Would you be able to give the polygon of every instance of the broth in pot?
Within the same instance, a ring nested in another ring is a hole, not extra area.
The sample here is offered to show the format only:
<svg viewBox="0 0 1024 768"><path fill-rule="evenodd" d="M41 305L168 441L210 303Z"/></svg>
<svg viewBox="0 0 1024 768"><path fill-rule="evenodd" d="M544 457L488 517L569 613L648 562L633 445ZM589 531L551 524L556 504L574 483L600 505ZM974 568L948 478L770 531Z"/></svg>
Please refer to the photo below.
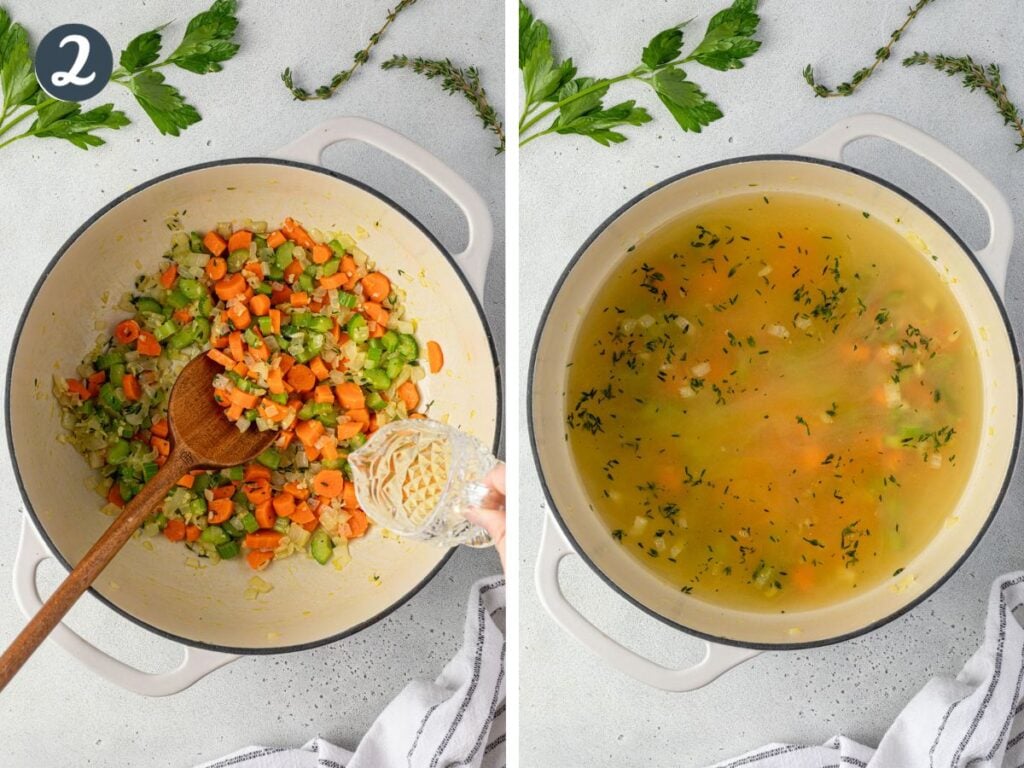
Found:
<svg viewBox="0 0 1024 768"><path fill-rule="evenodd" d="M591 503L613 537L647 567L694 598L741 610L788 612L834 604L898 575L946 523L970 476L980 437L981 376L972 334L940 268L904 236L866 213L833 201L792 193L733 195L687 214L631 248L585 313L575 344L565 392L566 427L572 454Z"/></svg>

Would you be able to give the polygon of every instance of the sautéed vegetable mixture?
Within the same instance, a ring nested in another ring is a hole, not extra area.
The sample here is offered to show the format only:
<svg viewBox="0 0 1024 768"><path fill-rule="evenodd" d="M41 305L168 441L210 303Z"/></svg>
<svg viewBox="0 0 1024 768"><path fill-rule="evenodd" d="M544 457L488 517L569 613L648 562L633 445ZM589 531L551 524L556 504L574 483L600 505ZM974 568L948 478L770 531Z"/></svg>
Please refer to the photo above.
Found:
<svg viewBox="0 0 1024 768"><path fill-rule="evenodd" d="M773 611L808 609L847 598L896 575L933 538L959 499L972 467L980 432L980 371L967 322L938 270L897 232L860 211L830 201L794 194L743 194L691 213L633 247L586 313L575 346L566 395L568 439L591 502L616 540L653 571L696 598L738 609Z"/></svg>
<svg viewBox="0 0 1024 768"><path fill-rule="evenodd" d="M327 237L289 218L273 232L262 222L224 223L204 234L175 231L162 271L137 278L134 291L118 304L127 316L109 332L105 330L73 378L54 380L68 440L100 471L99 489L108 497L105 511L114 515L156 472L169 453L167 399L176 377L187 362L204 351L225 368L215 379L213 396L238 427L278 430L273 445L249 465L218 471L195 471L183 476L142 529L144 534L183 543L198 556L215 560L244 557L258 571L274 560L304 551L321 564L345 565L349 541L364 535L370 525L356 498L346 457L379 426L396 419L421 416L418 383L426 376L413 322L404 315L403 294L347 236ZM427 356L433 373L441 369L442 353L435 341L427 343Z"/></svg>

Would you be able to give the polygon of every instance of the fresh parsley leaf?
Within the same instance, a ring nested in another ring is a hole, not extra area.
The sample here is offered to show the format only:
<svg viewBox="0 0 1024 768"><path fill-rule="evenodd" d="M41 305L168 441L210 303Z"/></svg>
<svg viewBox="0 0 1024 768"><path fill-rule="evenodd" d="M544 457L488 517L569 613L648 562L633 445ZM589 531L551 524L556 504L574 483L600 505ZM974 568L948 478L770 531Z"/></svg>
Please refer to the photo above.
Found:
<svg viewBox="0 0 1024 768"><path fill-rule="evenodd" d="M555 132L562 134L577 134L588 137L604 146L625 141L627 137L612 129L625 125L640 125L653 119L645 109L635 106L635 101L630 100L606 109L597 109L568 121L562 121L561 114L553 125Z"/></svg>
<svg viewBox="0 0 1024 768"><path fill-rule="evenodd" d="M164 25L156 29L141 34L132 40L122 52L119 59L120 66L129 72L136 72L156 62L158 58L162 43L161 31L167 25Z"/></svg>
<svg viewBox="0 0 1024 768"><path fill-rule="evenodd" d="M176 136L190 125L200 121L201 117L194 107L186 102L181 93L174 87L166 83L163 73L150 69L135 74L124 83L128 88L162 134Z"/></svg>
<svg viewBox="0 0 1024 768"><path fill-rule="evenodd" d="M555 97L557 101L564 102L560 108L560 114L558 120L563 124L569 123L576 118L602 107L602 98L607 93L609 86L607 82L584 77L572 80L561 87ZM594 88L594 90L576 99L567 101L571 97L588 88Z"/></svg>
<svg viewBox="0 0 1024 768"><path fill-rule="evenodd" d="M684 23L658 33L643 50L642 59L644 65L653 70L670 62L678 57L682 48L683 36L682 27L689 22Z"/></svg>
<svg viewBox="0 0 1024 768"><path fill-rule="evenodd" d="M0 88L3 92L3 105L5 110L24 104L38 91L39 86L34 73L27 35L21 24L13 23L7 13L0 9L0 73Z"/></svg>
<svg viewBox="0 0 1024 768"><path fill-rule="evenodd" d="M169 62L194 73L200 74L221 71L221 63L230 59L238 52L239 45L232 40L238 25L238 20L235 14L237 7L237 0L216 0L209 10L194 17L189 23L182 41L178 47L168 58Z"/></svg>
<svg viewBox="0 0 1024 768"><path fill-rule="evenodd" d="M686 73L677 68L673 67L657 72L650 81L661 100L684 131L701 132L702 128L721 118L723 114L715 103L710 101L698 85L686 78Z"/></svg>
<svg viewBox="0 0 1024 768"><path fill-rule="evenodd" d="M556 62L552 52L549 31L544 23L535 18L521 1L520 6L520 68L523 72L527 107L536 103L549 100L558 92L561 87L572 80L577 72L571 58L560 63Z"/></svg>
<svg viewBox="0 0 1024 768"><path fill-rule="evenodd" d="M761 42L751 38L756 33L760 19L756 12L757 0L734 0L732 6L717 13L709 22L704 39L686 58L714 69L723 70L741 68L745 65L742 60L754 54L761 46Z"/></svg>
<svg viewBox="0 0 1024 768"><path fill-rule="evenodd" d="M44 137L65 139L81 149L102 145L106 141L92 132L103 128L117 130L130 122L124 113L113 108L113 104L105 104L85 112L81 112L81 106L72 102L62 102L52 99L47 99L31 129L32 134L39 137Z"/></svg>

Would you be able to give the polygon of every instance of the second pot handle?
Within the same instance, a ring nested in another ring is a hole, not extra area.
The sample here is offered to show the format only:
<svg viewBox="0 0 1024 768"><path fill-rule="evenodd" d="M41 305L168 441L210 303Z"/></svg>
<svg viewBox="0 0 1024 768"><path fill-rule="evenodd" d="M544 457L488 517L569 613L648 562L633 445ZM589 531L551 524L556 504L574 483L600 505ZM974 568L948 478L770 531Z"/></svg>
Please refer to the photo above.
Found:
<svg viewBox="0 0 1024 768"><path fill-rule="evenodd" d="M865 113L841 120L815 138L794 150L795 154L808 155L828 160L841 161L844 148L855 140L868 137L884 138L906 148L940 168L962 185L981 205L987 214L990 231L989 242L975 254L1001 296L1005 288L1007 268L1013 244L1013 214L1004 195L983 175L961 156L928 134L887 114Z"/></svg>
<svg viewBox="0 0 1024 768"><path fill-rule="evenodd" d="M53 630L47 640L55 642L93 672L122 688L145 696L158 697L175 694L186 689L210 673L239 657L235 655L184 646L184 659L177 667L167 672L150 673L139 670L109 655L79 635L65 623L60 623ZM44 604L36 584L37 569L42 562L51 557L27 515L23 515L21 534L14 564L14 589L16 601L26 618L33 616Z"/></svg>
<svg viewBox="0 0 1024 768"><path fill-rule="evenodd" d="M564 557L575 553L551 520L547 511L545 520L536 572L536 582L541 601L549 613L563 629L617 670L653 687L672 692L683 692L695 690L711 682L736 665L759 654L757 650L705 642L706 648L704 658L693 666L682 669L668 669L623 646L602 632L569 603L561 589L559 578L559 564Z"/></svg>
<svg viewBox="0 0 1024 768"><path fill-rule="evenodd" d="M493 224L484 200L469 183L430 152L394 130L368 119L355 117L338 117L322 123L272 154L278 158L319 165L324 151L333 144L349 140L356 140L386 152L418 172L440 189L460 207L468 223L468 242L465 250L453 256L473 290L482 301L485 278L493 242Z"/></svg>

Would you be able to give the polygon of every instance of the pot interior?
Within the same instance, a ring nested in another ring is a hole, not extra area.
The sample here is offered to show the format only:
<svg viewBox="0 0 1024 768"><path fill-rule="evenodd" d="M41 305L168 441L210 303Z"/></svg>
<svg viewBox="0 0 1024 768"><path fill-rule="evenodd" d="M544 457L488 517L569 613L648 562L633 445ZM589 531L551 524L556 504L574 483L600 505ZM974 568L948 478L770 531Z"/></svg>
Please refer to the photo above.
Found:
<svg viewBox="0 0 1024 768"><path fill-rule="evenodd" d="M656 188L614 215L578 253L552 298L535 345L530 387L531 429L538 468L557 521L589 564L622 594L655 616L709 639L758 647L797 647L833 641L871 629L908 609L940 584L965 557L984 530L1000 499L1014 459L1018 427L1020 388L1015 346L995 292L962 242L919 204L887 185L847 167L806 159L773 157L742 160L699 169ZM770 614L726 609L684 594L645 568L610 536L605 524L589 504L569 449L564 409L567 369L585 310L631 246L655 230L694 209L727 197L753 191L766 194L792 192L833 200L867 212L905 236L944 279L963 309L977 350L983 385L983 422L978 456L965 490L934 540L895 577L844 602L808 611Z"/></svg>
<svg viewBox="0 0 1024 768"><path fill-rule="evenodd" d="M70 376L85 353L122 315L114 308L139 272L152 272L169 245L168 218L178 216L187 230L207 230L221 221L249 218L275 224L290 215L314 228L351 234L382 270L407 292L408 316L419 320L418 337L440 341L445 353L445 368L421 382L423 395L435 418L445 419L492 445L499 425L496 362L479 306L440 246L403 212L360 185L311 168L282 162L240 161L196 167L148 184L111 205L79 231L44 276L25 315L12 357L8 410L11 445L17 473L36 522L64 562L76 563L111 521L98 512L104 501L87 486L94 474L73 448L60 442L60 409L51 393L52 376ZM274 588L254 601L243 597L253 573L241 559L208 566L185 549L160 537L133 539L98 579L93 589L127 616L188 643L251 652L315 644L362 627L400 604L439 568L449 552L428 543L400 541L376 530L351 545L352 561L341 571L299 555L277 562L260 576Z"/></svg>

